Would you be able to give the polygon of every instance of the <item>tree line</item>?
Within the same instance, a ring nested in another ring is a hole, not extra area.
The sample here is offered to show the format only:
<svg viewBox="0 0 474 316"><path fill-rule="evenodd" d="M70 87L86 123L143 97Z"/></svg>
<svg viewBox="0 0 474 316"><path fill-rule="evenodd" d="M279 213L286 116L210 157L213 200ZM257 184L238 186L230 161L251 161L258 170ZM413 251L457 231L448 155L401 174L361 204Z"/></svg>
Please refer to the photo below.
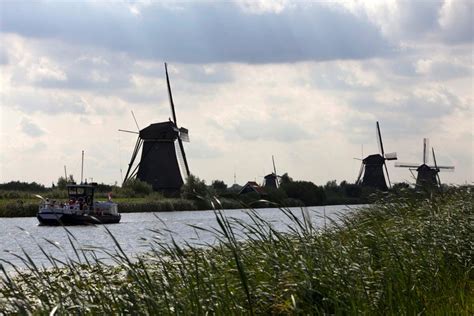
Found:
<svg viewBox="0 0 474 316"><path fill-rule="evenodd" d="M263 188L259 193L255 192L244 194L239 194L242 186L235 184L229 187L223 180L213 180L209 185L203 180L193 175L188 177L177 198L192 200L203 200L215 197L223 199L240 201L247 204L251 204L261 200L288 206L350 204L371 203L371 197L377 192L373 189L344 181L339 183L335 180L328 181L325 185L317 185L310 181L295 180L286 173L280 179L280 184L278 188ZM153 191L151 185L138 179L130 179L121 186L98 183L95 191L100 194L106 194L111 192L113 197L152 197L156 199L166 198L159 193ZM44 193L61 197L66 196L66 188L67 184L76 182L71 174L68 178L61 177L48 188L41 184L16 181L0 184L0 190L21 192ZM397 183L392 187L392 191L408 188L408 183Z"/></svg>

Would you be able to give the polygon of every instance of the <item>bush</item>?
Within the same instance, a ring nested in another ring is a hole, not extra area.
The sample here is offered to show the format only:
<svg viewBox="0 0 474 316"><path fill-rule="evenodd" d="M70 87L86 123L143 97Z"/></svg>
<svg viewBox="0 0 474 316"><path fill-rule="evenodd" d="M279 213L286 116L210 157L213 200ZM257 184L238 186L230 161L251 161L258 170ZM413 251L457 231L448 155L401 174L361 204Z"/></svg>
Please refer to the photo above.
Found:
<svg viewBox="0 0 474 316"><path fill-rule="evenodd" d="M181 190L181 197L184 199L191 199L198 200L204 198L208 198L210 195L204 180L200 180L198 177L191 174L187 177L186 182L182 187Z"/></svg>
<svg viewBox="0 0 474 316"><path fill-rule="evenodd" d="M324 205L326 200L326 196L323 188L315 185L314 183L306 181L295 181L282 184L281 187L286 193L289 198L297 199L302 201L306 206L311 206Z"/></svg>
<svg viewBox="0 0 474 316"><path fill-rule="evenodd" d="M148 195L153 192L153 189L151 185L145 182L138 179L138 178L134 178L132 179L128 179L122 186L121 190L119 190L119 194L122 196L129 197L143 197Z"/></svg>

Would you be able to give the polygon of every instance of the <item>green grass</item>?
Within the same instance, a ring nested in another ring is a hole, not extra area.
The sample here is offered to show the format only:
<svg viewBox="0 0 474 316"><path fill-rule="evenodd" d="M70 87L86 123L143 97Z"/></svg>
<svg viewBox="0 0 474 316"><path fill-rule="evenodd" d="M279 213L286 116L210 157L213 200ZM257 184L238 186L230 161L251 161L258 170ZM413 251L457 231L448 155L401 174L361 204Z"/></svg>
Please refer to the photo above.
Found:
<svg viewBox="0 0 474 316"><path fill-rule="evenodd" d="M197 199L192 200L177 198L155 198L151 197L129 198L119 197L112 200L118 204L119 213L150 212L163 212L178 211L201 210L208 210L213 209L212 205L207 201ZM37 214L40 201L38 198L28 198L17 199L7 198L0 199L0 217L33 217ZM238 209L243 208L243 203L236 200L223 198L221 201L222 207L226 209ZM100 196L97 200L104 201L107 199ZM67 199L55 199L58 201L64 201ZM268 207L268 204L266 204L261 207Z"/></svg>
<svg viewBox="0 0 474 316"><path fill-rule="evenodd" d="M220 242L206 247L181 246L153 241L150 253L133 260L124 253L112 234L110 249L93 249L81 247L69 232L70 243L76 250L76 256L63 262L45 253L54 268L42 269L25 254L19 256L27 267L24 271L13 265L13 273L4 273L0 286L0 309L6 313L63 314L214 314L345 314L391 315L438 314L472 315L474 310L473 231L473 193L471 187L462 187L437 196L415 198L411 196L390 197L343 218L326 230L316 229L311 223L308 213L302 210L302 218L286 209L280 210L292 220L287 233L278 232L255 211L249 210L251 224L227 218L217 210L218 227L213 232ZM114 265L102 262L103 252L113 257Z"/></svg>

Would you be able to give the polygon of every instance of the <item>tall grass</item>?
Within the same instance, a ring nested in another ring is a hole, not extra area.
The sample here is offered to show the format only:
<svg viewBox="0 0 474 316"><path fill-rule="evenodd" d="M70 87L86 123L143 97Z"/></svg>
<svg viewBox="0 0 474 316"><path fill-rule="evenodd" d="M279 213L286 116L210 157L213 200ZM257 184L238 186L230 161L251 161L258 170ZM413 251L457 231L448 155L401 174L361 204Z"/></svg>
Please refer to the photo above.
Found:
<svg viewBox="0 0 474 316"><path fill-rule="evenodd" d="M3 272L0 288L0 309L7 313L54 313L106 314L113 313L136 314L355 314L472 314L474 302L473 243L473 193L471 188L463 187L442 195L416 199L412 197L393 197L352 213L331 224L328 229L316 229L306 209L298 215L285 208L280 209L291 221L286 232L277 231L270 223L260 217L258 211L249 210L250 223L228 218L216 210L217 227L210 228L219 242L201 247L161 242L159 238L150 243L150 253L133 259L125 253L111 233L111 249L83 248L68 231L69 242L76 252L75 257L62 261L44 252L53 267L48 269L39 266L25 253L18 256L28 269L24 270L5 261L15 273ZM103 261L104 254L111 257L115 264Z"/></svg>

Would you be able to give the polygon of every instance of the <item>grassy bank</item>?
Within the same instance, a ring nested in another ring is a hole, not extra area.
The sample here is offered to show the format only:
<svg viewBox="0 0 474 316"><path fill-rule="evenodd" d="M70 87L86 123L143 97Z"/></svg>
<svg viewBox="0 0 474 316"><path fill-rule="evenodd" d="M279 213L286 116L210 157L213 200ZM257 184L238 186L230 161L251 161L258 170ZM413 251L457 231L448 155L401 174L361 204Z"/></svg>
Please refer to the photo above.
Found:
<svg viewBox="0 0 474 316"><path fill-rule="evenodd" d="M162 212L179 211L202 210L209 210L214 208L208 200L175 198L164 198L143 197L139 198L114 198L113 201L118 203L119 213L151 212ZM25 197L27 198L16 199L6 198L0 199L0 217L32 217L37 215L40 200L37 198ZM247 204L237 200L228 198L220 199L222 208L227 209L240 209ZM293 206L300 206L301 202L287 199L288 205ZM266 203L261 203L255 206L262 207L274 206ZM67 199L56 199L59 201L63 201ZM106 200L105 197L99 200ZM33 197L33 194L28 195Z"/></svg>
<svg viewBox="0 0 474 316"><path fill-rule="evenodd" d="M473 235L473 191L466 187L452 190L442 195L420 199L404 196L379 202L344 218L327 230L317 230L312 226L307 213L302 212L304 218L294 216L289 210L281 209L292 221L288 234L275 231L271 224L261 219L256 212L250 212L253 222L249 224L227 219L220 212L215 213L220 227L213 232L221 242L217 245L201 248L163 244L157 239L148 255L133 261L122 252L119 244L110 236L114 249L82 249L70 235L71 244L76 247L77 257L69 259L62 268L42 270L24 254L24 262L29 267L26 271L16 270L15 277L4 275L0 285L0 309L8 313L32 313L45 314L49 312L99 314L120 313L131 314L333 314L442 314L471 315L474 306ZM116 264L112 266L102 263L103 252L112 255ZM52 266L59 264L58 260L49 256ZM247 241L242 242L242 233Z"/></svg>

